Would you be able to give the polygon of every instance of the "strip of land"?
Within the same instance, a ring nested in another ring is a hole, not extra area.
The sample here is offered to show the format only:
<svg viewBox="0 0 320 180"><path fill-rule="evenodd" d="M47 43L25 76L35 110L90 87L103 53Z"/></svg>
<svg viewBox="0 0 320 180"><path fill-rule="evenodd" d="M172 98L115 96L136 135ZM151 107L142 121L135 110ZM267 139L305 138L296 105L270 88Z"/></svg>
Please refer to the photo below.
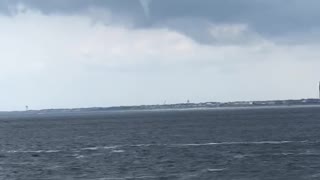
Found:
<svg viewBox="0 0 320 180"><path fill-rule="evenodd" d="M300 106L320 106L320 99L301 99L299 100L281 100L259 101L247 101L225 102L215 102L193 103L186 103L172 104L150 105L127 106L107 107L100 107L84 108L62 109L54 109L34 110L24 111L30 113L59 113L59 112L63 113L68 112L88 112L111 111L123 111L146 110L171 110L194 109L208 109L213 108L211 109L218 108L244 108L267 107L277 107Z"/></svg>

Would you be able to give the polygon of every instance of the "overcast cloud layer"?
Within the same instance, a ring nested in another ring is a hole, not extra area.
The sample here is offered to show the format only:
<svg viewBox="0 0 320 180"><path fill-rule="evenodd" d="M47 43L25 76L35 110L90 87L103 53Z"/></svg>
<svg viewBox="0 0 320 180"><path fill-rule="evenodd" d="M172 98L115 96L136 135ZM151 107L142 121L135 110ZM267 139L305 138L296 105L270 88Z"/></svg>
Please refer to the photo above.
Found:
<svg viewBox="0 0 320 180"><path fill-rule="evenodd" d="M0 110L20 110L27 104L33 109L152 104L187 102L187 98L193 102L307 98L317 97L317 83L319 79L320 51L318 32L320 24L316 21L320 14L315 8L320 4L317 0L300 1L296 0L245 0L241 1L223 0L204 0L200 2L192 0L157 0L140 2L135 0L57 0L53 1L33 0L0 0L0 37L0 81L2 85L0 91Z"/></svg>

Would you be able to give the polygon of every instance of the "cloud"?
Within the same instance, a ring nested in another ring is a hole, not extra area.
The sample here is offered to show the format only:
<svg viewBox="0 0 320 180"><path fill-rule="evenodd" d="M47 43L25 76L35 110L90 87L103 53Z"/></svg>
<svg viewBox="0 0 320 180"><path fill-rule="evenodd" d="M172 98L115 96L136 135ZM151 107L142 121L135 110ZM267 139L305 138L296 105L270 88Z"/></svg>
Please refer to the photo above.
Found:
<svg viewBox="0 0 320 180"><path fill-rule="evenodd" d="M298 0L271 0L267 1L261 0L243 0L239 1L229 0L203 0L199 1L189 0L167 0L155 1L148 3L149 0L143 1L144 9L141 5L140 0L57 0L53 1L33 0L0 0L0 12L6 12L17 4L21 3L27 6L40 11L45 14L58 14L73 15L86 14L88 9L99 8L103 10L107 10L118 16L130 18L133 20L133 24L137 27L151 28L155 25L161 24L165 27L167 22L171 22L176 19L185 19L180 22L179 28L172 29L182 31L190 27L190 19L194 24L199 24L204 21L216 24L246 24L251 27L254 31L270 38L278 38L284 36L291 35L290 38L294 38L297 34L305 32L307 34L314 29L319 28L319 23L314 20L320 18L320 14L317 8L320 4L317 0L300 1ZM196 32L186 34L202 43L204 38L198 39L199 34L206 30L199 26ZM148 13L150 7L152 10L152 16L145 19L145 13ZM177 26L170 26L171 29Z"/></svg>
<svg viewBox="0 0 320 180"><path fill-rule="evenodd" d="M150 15L150 7L149 6L152 0L140 0L140 2L143 8L145 14L149 19Z"/></svg>
<svg viewBox="0 0 320 180"><path fill-rule="evenodd" d="M169 103L183 102L187 99L194 101L217 101L290 98L316 97L317 91L313 84L317 82L320 74L317 68L320 64L319 44L280 44L254 31L248 24L234 23L217 24L207 22L206 31L212 39L210 43L200 43L184 33L168 28L159 26L151 28L137 28L128 23L129 20L109 11L103 11L103 21L87 14L48 14L22 6L13 16L0 15L0 22L3 26L0 30L1 39L0 44L1 51L0 60L0 78L2 85L0 92L0 109L23 109L27 103L32 108L80 107L162 103L165 99ZM93 8L86 13L100 12Z"/></svg>

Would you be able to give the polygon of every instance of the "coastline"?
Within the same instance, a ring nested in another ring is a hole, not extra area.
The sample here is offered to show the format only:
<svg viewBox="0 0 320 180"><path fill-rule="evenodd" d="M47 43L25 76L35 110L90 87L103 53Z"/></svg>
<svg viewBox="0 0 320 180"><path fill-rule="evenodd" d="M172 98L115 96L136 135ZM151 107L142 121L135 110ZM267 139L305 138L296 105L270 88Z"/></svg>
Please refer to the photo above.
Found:
<svg viewBox="0 0 320 180"><path fill-rule="evenodd" d="M216 102L194 103L168 104L158 105L148 105L126 106L102 107L79 108L63 109L45 109L39 110L17 111L6 111L0 112L2 114L23 114L25 115L30 114L34 115L49 114L67 114L71 113L80 114L106 112L117 112L156 111L180 111L203 110L230 110L253 109L258 109L281 108L305 108L320 107L320 99L302 99L298 100L281 100L259 101L247 101L225 102Z"/></svg>

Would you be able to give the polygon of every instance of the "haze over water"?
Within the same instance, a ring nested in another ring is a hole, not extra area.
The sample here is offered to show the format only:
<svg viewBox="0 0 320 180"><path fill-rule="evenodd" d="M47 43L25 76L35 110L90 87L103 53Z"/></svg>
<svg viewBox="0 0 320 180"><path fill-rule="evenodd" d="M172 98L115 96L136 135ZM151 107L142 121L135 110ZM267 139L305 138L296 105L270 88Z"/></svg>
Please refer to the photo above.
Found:
<svg viewBox="0 0 320 180"><path fill-rule="evenodd" d="M289 179L320 179L320 108L287 108L215 110L116 112L111 112L80 114L63 114L11 116L0 116L0 179L13 180L19 179L28 180L41 179L45 180L74 179L90 180L147 179L175 179L188 180L199 179L208 180L215 179L224 180Z"/></svg>

